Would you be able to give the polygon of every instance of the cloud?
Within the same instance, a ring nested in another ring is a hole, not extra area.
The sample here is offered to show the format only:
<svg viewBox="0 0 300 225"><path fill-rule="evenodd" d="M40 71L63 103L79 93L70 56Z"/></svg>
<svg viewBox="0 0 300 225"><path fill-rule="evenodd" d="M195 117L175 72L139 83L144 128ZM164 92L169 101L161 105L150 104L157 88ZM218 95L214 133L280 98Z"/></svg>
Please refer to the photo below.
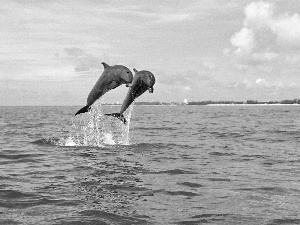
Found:
<svg viewBox="0 0 300 225"><path fill-rule="evenodd" d="M245 79L242 81L235 82L230 84L231 86L232 87L237 88L241 88L255 90L261 90L263 89L268 90L272 90L272 88L277 89L282 89L282 91L289 91L288 89L292 87L298 87L298 89L300 85L299 82L297 82L290 80L273 79L261 78L257 78L255 79Z"/></svg>
<svg viewBox="0 0 300 225"><path fill-rule="evenodd" d="M190 3L176 2L174 5L174 2L169 2L153 1L149 4L141 1L133 1L124 3L119 2L116 4L106 4L106 10L101 13L106 14L110 14L114 17L119 19L119 22L124 21L124 18L135 23L131 25L136 25L142 21L143 25L152 24L159 24L166 23L166 24L183 22L189 20L193 19L196 15L194 7L190 7Z"/></svg>
<svg viewBox="0 0 300 225"><path fill-rule="evenodd" d="M275 33L277 34L278 38L278 43L282 46L288 46L293 48L294 47L298 48L299 51L300 49L300 18L299 14L295 14L292 16L288 16L290 15L286 14L282 16L281 16L272 27Z"/></svg>
<svg viewBox="0 0 300 225"><path fill-rule="evenodd" d="M66 48L64 49L67 54L67 55L71 56L78 57L82 56L86 54L85 51L76 47L72 47L70 48Z"/></svg>
<svg viewBox="0 0 300 225"><path fill-rule="evenodd" d="M259 79L256 79L255 83L258 84L265 84L266 82L266 80L262 78L257 78Z"/></svg>
<svg viewBox="0 0 300 225"><path fill-rule="evenodd" d="M195 16L192 14L187 14L189 13L184 14L180 13L174 14L167 14L163 13L163 14L158 15L158 19L157 22L162 23L175 23L184 21L192 19Z"/></svg>
<svg viewBox="0 0 300 225"><path fill-rule="evenodd" d="M97 57L91 54L88 54L83 50L79 48L75 47L70 47L72 48L65 48L64 50L67 55L73 59L76 64L75 71L78 72L84 72L98 70L102 68L103 68L101 58L99 57Z"/></svg>
<svg viewBox="0 0 300 225"><path fill-rule="evenodd" d="M297 51L300 54L300 18L298 13L291 15L287 13L281 14L276 14L275 7L272 3L261 1L259 2L253 2L247 5L244 10L245 17L243 27L231 37L230 42L234 48L233 53L238 63L246 65L256 65L276 60L285 54ZM229 50L224 51L224 53L228 54Z"/></svg>
<svg viewBox="0 0 300 225"><path fill-rule="evenodd" d="M215 62L209 61L204 61L203 64L204 68L206 68L208 70L215 70L216 68L215 64L213 63Z"/></svg>
<svg viewBox="0 0 300 225"><path fill-rule="evenodd" d="M253 49L255 46L255 39L253 30L248 28L244 27L231 38L230 41L232 45L237 47L236 53L244 52L246 53L250 53Z"/></svg>
<svg viewBox="0 0 300 225"><path fill-rule="evenodd" d="M182 86L186 87L197 86L197 84L205 82L208 82L212 80L212 78L208 75L206 71L202 69L201 71L187 70L183 71L179 73L169 74L160 74L162 75L160 81L163 84L170 86Z"/></svg>

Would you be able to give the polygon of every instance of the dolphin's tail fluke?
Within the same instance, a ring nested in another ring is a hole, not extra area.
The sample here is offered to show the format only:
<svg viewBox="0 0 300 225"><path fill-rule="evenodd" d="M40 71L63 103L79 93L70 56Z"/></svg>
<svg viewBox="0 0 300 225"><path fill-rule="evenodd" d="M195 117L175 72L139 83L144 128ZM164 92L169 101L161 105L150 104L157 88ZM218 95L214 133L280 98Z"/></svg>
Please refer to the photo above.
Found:
<svg viewBox="0 0 300 225"><path fill-rule="evenodd" d="M88 112L90 110L90 106L86 105L88 106L85 106L78 111L75 115L75 116L82 113Z"/></svg>
<svg viewBox="0 0 300 225"><path fill-rule="evenodd" d="M123 114L117 113L112 113L110 114L104 114L107 116L111 116L115 117L119 119L125 124L127 123L127 122Z"/></svg>

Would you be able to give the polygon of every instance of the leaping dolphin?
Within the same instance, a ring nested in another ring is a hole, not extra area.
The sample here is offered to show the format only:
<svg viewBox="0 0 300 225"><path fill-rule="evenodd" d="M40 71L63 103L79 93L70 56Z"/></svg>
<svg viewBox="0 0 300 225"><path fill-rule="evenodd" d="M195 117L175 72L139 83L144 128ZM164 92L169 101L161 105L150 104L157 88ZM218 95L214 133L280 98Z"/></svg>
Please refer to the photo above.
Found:
<svg viewBox="0 0 300 225"><path fill-rule="evenodd" d="M126 67L121 65L118 65L110 66L104 62L102 62L102 63L104 67L104 71L90 92L87 99L87 104L76 113L75 116L81 113L83 113L88 112L90 108L93 103L107 92L125 83L127 87L131 85L133 79L133 75L131 71Z"/></svg>
<svg viewBox="0 0 300 225"><path fill-rule="evenodd" d="M117 117L119 119L125 124L126 124L126 120L123 114L124 111L129 107L132 102L146 91L147 91L148 89L149 93L153 93L154 89L153 87L155 83L155 78L153 74L151 72L144 70L138 72L136 69L133 69L135 73L131 87L130 87L124 100L119 113L105 114L105 115Z"/></svg>

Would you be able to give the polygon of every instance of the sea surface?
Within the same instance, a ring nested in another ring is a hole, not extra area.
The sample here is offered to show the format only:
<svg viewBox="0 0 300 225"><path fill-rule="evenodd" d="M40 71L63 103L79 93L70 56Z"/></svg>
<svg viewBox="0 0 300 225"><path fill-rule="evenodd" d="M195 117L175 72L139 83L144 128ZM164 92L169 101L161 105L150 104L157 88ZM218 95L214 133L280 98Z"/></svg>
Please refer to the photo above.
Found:
<svg viewBox="0 0 300 225"><path fill-rule="evenodd" d="M117 118L104 116L103 113L119 112L120 106L106 106L96 105L90 113L74 117L74 113L81 107L0 107L0 224L74 225L95 224L250 224L260 225L300 224L300 105L257 106L134 106L128 109L128 122L125 126Z"/></svg>

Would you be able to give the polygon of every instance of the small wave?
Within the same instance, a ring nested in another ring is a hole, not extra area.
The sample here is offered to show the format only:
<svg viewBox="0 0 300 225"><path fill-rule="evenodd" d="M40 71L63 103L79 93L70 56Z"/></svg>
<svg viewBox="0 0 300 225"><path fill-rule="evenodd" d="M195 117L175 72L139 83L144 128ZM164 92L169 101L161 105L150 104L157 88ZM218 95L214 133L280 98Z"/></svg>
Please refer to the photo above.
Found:
<svg viewBox="0 0 300 225"><path fill-rule="evenodd" d="M58 138L41 138L43 139L39 139L35 141L31 142L32 144L41 145L46 145L50 146L57 145L57 144L59 140Z"/></svg>
<svg viewBox="0 0 300 225"><path fill-rule="evenodd" d="M274 160L268 159L270 160L264 160L266 161L262 162L262 165L268 166L272 166L272 165L285 163L288 161L282 160Z"/></svg>
<svg viewBox="0 0 300 225"><path fill-rule="evenodd" d="M33 144L49 146L82 146L82 144L78 143L75 138L71 137L66 137L68 138L45 138L39 139L35 141L31 142Z"/></svg>
<svg viewBox="0 0 300 225"><path fill-rule="evenodd" d="M199 224L210 224L212 222L217 221L221 221L227 219L224 217L228 217L229 214L199 214L201 215L196 215L191 217L192 220L181 221L176 224L178 224L182 225Z"/></svg>
<svg viewBox="0 0 300 225"><path fill-rule="evenodd" d="M121 144L114 140L114 137L112 133L103 133L101 138L91 141L83 140L82 139L78 137L74 137L70 136L66 138L61 138L57 143L58 145L63 146L72 146L81 147L85 146L96 147L105 147L108 145L116 145Z"/></svg>
<svg viewBox="0 0 300 225"><path fill-rule="evenodd" d="M300 219L292 219L288 218L284 218L282 219L274 219L269 223L267 224L270 225L277 225L288 224L286 225L293 224L300 224Z"/></svg>
<svg viewBox="0 0 300 225"><path fill-rule="evenodd" d="M174 175L187 174L197 174L197 172L190 171L178 169L174 169L172 170L168 170L156 172L154 173L159 174L165 174L165 173L170 175Z"/></svg>
<svg viewBox="0 0 300 225"><path fill-rule="evenodd" d="M235 153L231 153L217 152L212 152L210 153L209 154L209 155L220 156L232 156L237 155Z"/></svg>
<svg viewBox="0 0 300 225"><path fill-rule="evenodd" d="M166 144L162 143L148 143L144 142L146 143L136 143L131 146L133 147L140 148L140 149L152 147L157 148L161 148L166 146Z"/></svg>
<svg viewBox="0 0 300 225"><path fill-rule="evenodd" d="M13 190L1 190L0 193L1 199L9 199L22 198L33 197L34 195L35 194L24 193L19 191Z"/></svg>
<svg viewBox="0 0 300 225"><path fill-rule="evenodd" d="M221 181L228 182L233 181L231 179L227 178L208 178L208 180L213 181Z"/></svg>
<svg viewBox="0 0 300 225"><path fill-rule="evenodd" d="M177 184L181 185L193 188L198 188L203 187L205 186L197 183L187 182L181 182L183 183L179 183Z"/></svg>
<svg viewBox="0 0 300 225"><path fill-rule="evenodd" d="M176 128L170 127L135 127L136 130L145 130L154 131L161 130L165 130L169 131L176 130Z"/></svg>
<svg viewBox="0 0 300 225"><path fill-rule="evenodd" d="M155 196L153 195L157 193L161 194L173 196L179 196L192 197L199 196L199 193L192 192L188 191L170 191L163 189L158 189L160 190L146 191L143 193L139 195L144 196Z"/></svg>
<svg viewBox="0 0 300 225"><path fill-rule="evenodd" d="M267 157L264 155L243 155L240 157L251 158L259 158L263 159Z"/></svg>
<svg viewBox="0 0 300 225"><path fill-rule="evenodd" d="M65 139L61 139L59 142L60 145L65 146L78 146L78 143L75 142L72 137L69 137Z"/></svg>
<svg viewBox="0 0 300 225"><path fill-rule="evenodd" d="M14 179L12 177L8 176L4 176L0 175L0 181L3 180L9 180ZM3 184L2 184L1 183L0 188L3 188L9 185Z"/></svg>
<svg viewBox="0 0 300 225"><path fill-rule="evenodd" d="M299 136L300 134L300 132L297 130L268 130L265 132L273 134L281 134L285 135L284 134L292 136Z"/></svg>
<svg viewBox="0 0 300 225"><path fill-rule="evenodd" d="M0 154L0 158L12 160L17 160L27 158L34 156L35 155L29 154Z"/></svg>
<svg viewBox="0 0 300 225"><path fill-rule="evenodd" d="M211 218L209 219L214 218L223 218L229 215L230 214L198 214L200 215L196 215L191 218Z"/></svg>
<svg viewBox="0 0 300 225"><path fill-rule="evenodd" d="M182 144L164 143L156 143L152 142L154 143L137 143L131 144L131 147L142 149L148 148L147 149L151 148L156 149L169 149L180 148L184 148L186 149L197 148L189 145Z"/></svg>
<svg viewBox="0 0 300 225"><path fill-rule="evenodd" d="M24 198L17 198L13 201L9 200L0 202L0 207L13 209L20 208L20 209L29 208L41 205L53 205L66 206L70 206L71 204L76 205L77 205L77 202L75 201L62 200L56 199L52 199L44 197L35 198L38 196L31 198L26 197ZM17 199L18 199L20 200L18 201Z"/></svg>
<svg viewBox="0 0 300 225"><path fill-rule="evenodd" d="M197 193L185 191L165 191L161 192L164 193L168 195L175 196L180 196L178 195L183 196L190 197L199 196L199 194Z"/></svg>
<svg viewBox="0 0 300 225"><path fill-rule="evenodd" d="M84 140L82 140L82 138L72 136L59 138L44 138L31 142L32 144L50 146L57 146L76 147L82 147L86 146L95 147L105 147L108 145L115 145L120 144L115 141L113 135L110 133L104 133L102 138L98 140L93 142L89 142ZM0 157L1 159L1 154Z"/></svg>
<svg viewBox="0 0 300 225"><path fill-rule="evenodd" d="M246 134L245 133L235 132L231 132L225 131L227 132L217 131L213 131L208 133L219 138L241 138L246 136Z"/></svg>
<svg viewBox="0 0 300 225"><path fill-rule="evenodd" d="M17 190L0 190L0 195L1 199L0 203L0 207L7 208L15 209L18 208L26 208L33 207L41 205L56 205L63 206L78 205L78 200L60 199L54 198L49 196L41 195L37 194L33 192L24 192Z"/></svg>
<svg viewBox="0 0 300 225"><path fill-rule="evenodd" d="M45 138L39 139L35 141L31 142L33 144L49 146L80 146L71 138L73 137L70 137L66 138Z"/></svg>
<svg viewBox="0 0 300 225"><path fill-rule="evenodd" d="M148 224L147 220L141 219L142 218L133 217L126 215L121 215L117 214L114 212L107 212L100 210L85 210L78 213L81 215L80 220L81 220L80 224L90 224ZM95 220L89 220L86 218L95 218ZM75 222L71 224L77 224L78 221Z"/></svg>
<svg viewBox="0 0 300 225"><path fill-rule="evenodd" d="M284 188L278 187L258 187L254 188L241 188L237 190L247 191L251 191L258 192L256 191L262 192L266 192L270 194L280 194L285 193L288 191Z"/></svg>
<svg viewBox="0 0 300 225"><path fill-rule="evenodd" d="M264 155L241 155L241 156L237 158L233 158L232 161L239 161L237 162L244 161L251 161L259 159L264 159L268 157Z"/></svg>

